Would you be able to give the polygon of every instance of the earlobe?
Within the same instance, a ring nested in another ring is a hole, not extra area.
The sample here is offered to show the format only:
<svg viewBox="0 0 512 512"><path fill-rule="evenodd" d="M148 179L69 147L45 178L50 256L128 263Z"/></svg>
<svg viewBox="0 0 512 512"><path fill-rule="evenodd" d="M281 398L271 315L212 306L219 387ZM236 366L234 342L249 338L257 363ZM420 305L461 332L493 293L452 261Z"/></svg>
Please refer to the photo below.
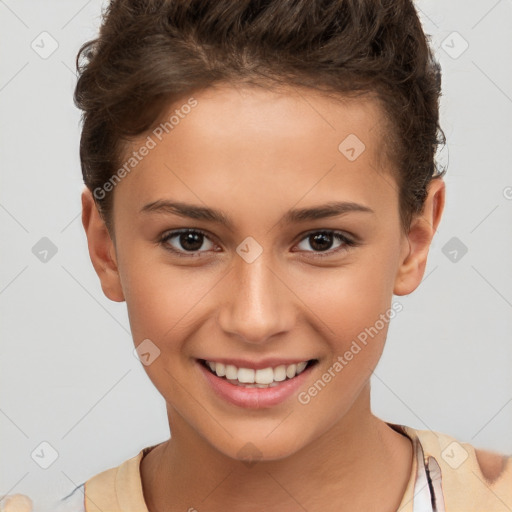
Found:
<svg viewBox="0 0 512 512"><path fill-rule="evenodd" d="M122 288L121 283L116 256L115 247L104 221L98 210L90 190L86 187L82 193L82 222L86 234L89 252L92 264L100 280L102 289L105 295L113 301L120 302L125 300Z"/></svg>
<svg viewBox="0 0 512 512"><path fill-rule="evenodd" d="M443 213L445 201L445 183L442 178L436 178L431 181L428 188L428 193L422 214L418 215L413 219L408 235L403 237L402 244L402 253L400 257L400 263L395 281L394 294L399 296L409 294L417 288L421 282L426 268L428 254L432 240L435 234Z"/></svg>

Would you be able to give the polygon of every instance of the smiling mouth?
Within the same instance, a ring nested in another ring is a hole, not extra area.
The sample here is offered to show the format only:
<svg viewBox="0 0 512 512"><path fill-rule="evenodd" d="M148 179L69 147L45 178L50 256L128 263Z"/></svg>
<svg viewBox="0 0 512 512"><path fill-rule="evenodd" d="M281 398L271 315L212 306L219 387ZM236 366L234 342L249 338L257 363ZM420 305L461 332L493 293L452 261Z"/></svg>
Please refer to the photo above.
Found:
<svg viewBox="0 0 512 512"><path fill-rule="evenodd" d="M282 383L293 379L312 366L318 363L318 359L311 359L297 364L283 365L261 369L240 368L233 365L199 359L198 361L211 373L217 377L227 381L234 385L249 388L266 388L279 386Z"/></svg>

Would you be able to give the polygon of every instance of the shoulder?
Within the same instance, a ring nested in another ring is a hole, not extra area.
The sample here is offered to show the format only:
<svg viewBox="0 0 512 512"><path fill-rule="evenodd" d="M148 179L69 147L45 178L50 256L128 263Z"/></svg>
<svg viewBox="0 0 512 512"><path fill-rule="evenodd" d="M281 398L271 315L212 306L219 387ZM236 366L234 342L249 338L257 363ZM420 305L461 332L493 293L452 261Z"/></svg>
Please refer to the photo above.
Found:
<svg viewBox="0 0 512 512"><path fill-rule="evenodd" d="M107 469L90 477L87 481L78 486L69 494L59 500L52 510L55 512L117 512L123 510L119 501L118 491L121 476L126 475L127 468L133 476L137 468L134 464L140 456L139 455L123 462L118 466ZM126 493L129 489L123 489Z"/></svg>
<svg viewBox="0 0 512 512"><path fill-rule="evenodd" d="M66 496L60 499L56 505L52 508L52 512L112 512L136 510L138 512L147 512L147 508L143 497L142 484L140 472L140 462L145 455L159 444L141 449L138 453L117 466L109 468L92 476Z"/></svg>
<svg viewBox="0 0 512 512"><path fill-rule="evenodd" d="M85 512L85 498L84 491L85 483L78 486L70 493L66 496L62 498L57 502L53 508L54 512Z"/></svg>
<svg viewBox="0 0 512 512"><path fill-rule="evenodd" d="M126 460L116 467L112 467L101 472L88 479L85 483L85 507L87 512L115 512L128 511L147 512L147 509L143 494L140 464L143 457L158 445L152 445L139 451L137 454Z"/></svg>
<svg viewBox="0 0 512 512"><path fill-rule="evenodd" d="M510 467L512 456L477 448L475 448L475 455L482 475L488 483L492 484L507 474L507 466L510 470Z"/></svg>
<svg viewBox="0 0 512 512"><path fill-rule="evenodd" d="M434 463L429 459L433 458L440 470L439 478L445 501L446 510L483 510L487 512L510 511L512 507L512 454L504 454L478 448L467 442L463 442L450 435L435 431L414 429L410 427L404 427L406 432L420 441L427 467L434 467Z"/></svg>

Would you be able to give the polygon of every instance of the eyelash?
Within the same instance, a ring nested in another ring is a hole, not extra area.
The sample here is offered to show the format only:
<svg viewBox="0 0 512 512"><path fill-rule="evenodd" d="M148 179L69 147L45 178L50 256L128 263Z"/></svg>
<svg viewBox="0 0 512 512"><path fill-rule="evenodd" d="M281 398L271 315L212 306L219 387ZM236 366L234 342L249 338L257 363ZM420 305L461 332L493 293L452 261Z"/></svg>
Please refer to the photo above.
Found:
<svg viewBox="0 0 512 512"><path fill-rule="evenodd" d="M312 231L307 233L300 239L299 243L306 239L307 239L316 234L326 234L333 235L335 239L344 243L345 244L333 250L329 250L321 252L309 251L304 252L311 252L314 258L325 258L337 253L349 250L349 249L358 245L358 243L350 239L338 231L325 229L323 230ZM192 233L201 235L209 239L208 234L203 231L196 229L182 229L164 233L158 242L167 250L180 257L185 257L192 258L201 256L201 252L197 253L184 253L169 246L166 242L171 239L182 234Z"/></svg>

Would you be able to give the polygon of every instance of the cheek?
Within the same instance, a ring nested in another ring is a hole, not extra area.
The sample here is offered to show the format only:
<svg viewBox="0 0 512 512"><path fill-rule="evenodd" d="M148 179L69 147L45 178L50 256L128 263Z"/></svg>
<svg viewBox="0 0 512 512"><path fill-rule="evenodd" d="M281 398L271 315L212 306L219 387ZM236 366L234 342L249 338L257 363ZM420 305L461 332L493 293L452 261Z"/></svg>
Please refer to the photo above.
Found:
<svg viewBox="0 0 512 512"><path fill-rule="evenodd" d="M164 286L145 279L141 276L130 280L130 292L125 295L132 334L136 344L143 339L149 338L161 346L165 340L172 338L180 329L180 319L186 315L187 307L187 298L174 286Z"/></svg>
<svg viewBox="0 0 512 512"><path fill-rule="evenodd" d="M312 410L332 409L333 421L345 413L366 383L379 361L383 351L390 321L396 314L391 307L392 295L392 284L389 255L383 251L377 252L381 258L369 251L364 260L351 260L350 264L333 271L325 279L310 280L309 292L307 305L314 313L311 318L321 329L321 335L330 348L330 353L319 374L319 379L313 389L303 390L301 405L311 403Z"/></svg>
<svg viewBox="0 0 512 512"><path fill-rule="evenodd" d="M320 325L325 335L326 339L330 339L337 349L342 350L350 340L357 337L364 329L374 325L381 315L389 311L393 290L392 285L393 281L390 275L390 268L384 257L379 261L374 259L372 263L367 264L363 261L352 260L348 264L337 269L330 269L322 278L319 274L308 279L295 280L303 283L302 290L298 291L299 296L306 297L304 312L310 316L310 321Z"/></svg>
<svg viewBox="0 0 512 512"><path fill-rule="evenodd" d="M131 330L136 344L147 338L154 340L158 344L165 347L166 351L179 350L179 343L173 343L173 340L179 340L186 337L191 327L191 323L201 309L201 301L214 286L215 280L213 276L199 269L195 271L184 267L174 267L161 261L145 261L137 259L137 253L132 253L129 260L124 262L122 279Z"/></svg>
<svg viewBox="0 0 512 512"><path fill-rule="evenodd" d="M306 418L317 418L320 414L324 415L325 421L334 423L344 416L365 386L378 363L382 354L390 321L397 314L391 307L392 290L389 286L389 278L382 271L386 269L376 266L372 270L365 268L360 271L339 272L337 278L326 280L329 284L321 289L318 283L311 305L322 322L315 323L322 326L322 336L330 348L330 354L319 370L316 379L309 388L302 389L297 401L312 413ZM307 420L314 429L315 419Z"/></svg>

